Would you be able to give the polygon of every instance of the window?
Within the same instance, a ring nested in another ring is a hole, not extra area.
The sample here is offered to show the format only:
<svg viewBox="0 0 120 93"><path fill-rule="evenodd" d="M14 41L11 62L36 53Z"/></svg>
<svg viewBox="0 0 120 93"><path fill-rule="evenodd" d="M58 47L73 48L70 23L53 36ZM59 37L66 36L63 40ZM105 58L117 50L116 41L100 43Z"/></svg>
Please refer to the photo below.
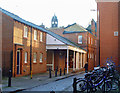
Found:
<svg viewBox="0 0 120 93"><path fill-rule="evenodd" d="M27 55L28 55L26 51L25 54L25 61L23 62L27 63Z"/></svg>
<svg viewBox="0 0 120 93"><path fill-rule="evenodd" d="M90 58L93 58L91 56L91 52L90 54Z"/></svg>
<svg viewBox="0 0 120 93"><path fill-rule="evenodd" d="M82 35L79 35L78 38L78 43L81 44L82 44Z"/></svg>
<svg viewBox="0 0 120 93"><path fill-rule="evenodd" d="M89 38L89 45L90 43L90 36Z"/></svg>
<svg viewBox="0 0 120 93"><path fill-rule="evenodd" d="M42 43L43 39L43 34L44 33L40 32L40 40Z"/></svg>
<svg viewBox="0 0 120 93"><path fill-rule="evenodd" d="M114 36L118 36L118 31L115 31L114 34Z"/></svg>
<svg viewBox="0 0 120 93"><path fill-rule="evenodd" d="M25 25L24 28L24 37L26 37L27 39L28 35L28 29Z"/></svg>
<svg viewBox="0 0 120 93"><path fill-rule="evenodd" d="M34 57L33 62L36 63L36 60L37 56L35 52L33 56Z"/></svg>
<svg viewBox="0 0 120 93"><path fill-rule="evenodd" d="M42 63L43 62L42 57L43 59L43 54L41 52L40 54L40 62Z"/></svg>
<svg viewBox="0 0 120 93"><path fill-rule="evenodd" d="M93 52L92 57L94 60L94 54Z"/></svg>
<svg viewBox="0 0 120 93"><path fill-rule="evenodd" d="M91 37L91 43L92 45L92 40L93 40Z"/></svg>
<svg viewBox="0 0 120 93"><path fill-rule="evenodd" d="M38 31L34 30L34 40L37 40L37 32Z"/></svg>
<svg viewBox="0 0 120 93"><path fill-rule="evenodd" d="M97 45L97 40L95 40L95 45Z"/></svg>
<svg viewBox="0 0 120 93"><path fill-rule="evenodd" d="M96 54L95 56L95 62L96 60Z"/></svg>

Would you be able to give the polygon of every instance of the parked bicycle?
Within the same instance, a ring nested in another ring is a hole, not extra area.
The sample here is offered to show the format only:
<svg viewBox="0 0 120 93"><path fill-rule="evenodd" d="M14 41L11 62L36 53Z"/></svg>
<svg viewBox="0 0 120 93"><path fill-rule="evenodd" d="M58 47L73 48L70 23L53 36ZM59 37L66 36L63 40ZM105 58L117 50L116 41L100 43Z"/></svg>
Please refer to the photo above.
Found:
<svg viewBox="0 0 120 93"><path fill-rule="evenodd" d="M83 92L85 91L90 92L94 92L98 90L102 92L108 92L112 90L115 90L119 88L120 77L116 69L116 67L114 63L111 59L109 59L111 60L107 59L106 63L109 63L107 67L101 67L92 71L92 72L85 74L84 78L80 78L76 79L76 78L74 79L73 88L75 92L75 93L78 92Z"/></svg>

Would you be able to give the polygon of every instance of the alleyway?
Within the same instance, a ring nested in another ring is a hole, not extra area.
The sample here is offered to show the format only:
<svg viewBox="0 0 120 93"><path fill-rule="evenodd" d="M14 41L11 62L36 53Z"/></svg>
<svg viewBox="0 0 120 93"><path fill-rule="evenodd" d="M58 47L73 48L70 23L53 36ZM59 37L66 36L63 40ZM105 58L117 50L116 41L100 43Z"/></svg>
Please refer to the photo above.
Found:
<svg viewBox="0 0 120 93"><path fill-rule="evenodd" d="M57 91L61 92L66 91L73 91L72 85L73 83L73 78L75 77L80 78L78 77L82 77L85 75L83 74L78 74L80 75L72 76L71 77L56 81L51 82L47 84L42 85L29 89L25 90L21 92L17 92L20 93L24 93L26 91L44 91L48 92L53 91Z"/></svg>

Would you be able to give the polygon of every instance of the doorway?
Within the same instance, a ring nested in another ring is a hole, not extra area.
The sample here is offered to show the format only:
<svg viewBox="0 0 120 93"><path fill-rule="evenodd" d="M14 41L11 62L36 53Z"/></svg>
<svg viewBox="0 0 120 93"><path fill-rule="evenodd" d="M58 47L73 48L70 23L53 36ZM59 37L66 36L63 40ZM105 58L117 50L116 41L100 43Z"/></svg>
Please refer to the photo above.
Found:
<svg viewBox="0 0 120 93"><path fill-rule="evenodd" d="M21 70L20 66L20 62L21 56L20 57L21 53L20 55L20 50L17 50L17 75L21 74L20 73L20 68Z"/></svg>

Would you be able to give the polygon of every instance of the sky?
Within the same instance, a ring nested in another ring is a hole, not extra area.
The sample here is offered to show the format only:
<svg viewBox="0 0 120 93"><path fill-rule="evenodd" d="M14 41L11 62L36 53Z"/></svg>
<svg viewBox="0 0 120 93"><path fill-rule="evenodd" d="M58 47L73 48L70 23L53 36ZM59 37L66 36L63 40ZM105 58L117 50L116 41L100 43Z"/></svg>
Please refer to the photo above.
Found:
<svg viewBox="0 0 120 93"><path fill-rule="evenodd" d="M44 27L51 27L51 20L55 13L56 17L57 15L58 21L58 25L59 27L63 26L66 27L66 26L71 24L76 23L84 27L87 27L90 23L91 19L97 20L97 11L92 11L90 10L94 10L92 9L97 10L97 5L95 1L96 0L0 0L0 7L19 16L20 17L30 22L34 23L38 25L41 25L42 23L46 26Z"/></svg>

